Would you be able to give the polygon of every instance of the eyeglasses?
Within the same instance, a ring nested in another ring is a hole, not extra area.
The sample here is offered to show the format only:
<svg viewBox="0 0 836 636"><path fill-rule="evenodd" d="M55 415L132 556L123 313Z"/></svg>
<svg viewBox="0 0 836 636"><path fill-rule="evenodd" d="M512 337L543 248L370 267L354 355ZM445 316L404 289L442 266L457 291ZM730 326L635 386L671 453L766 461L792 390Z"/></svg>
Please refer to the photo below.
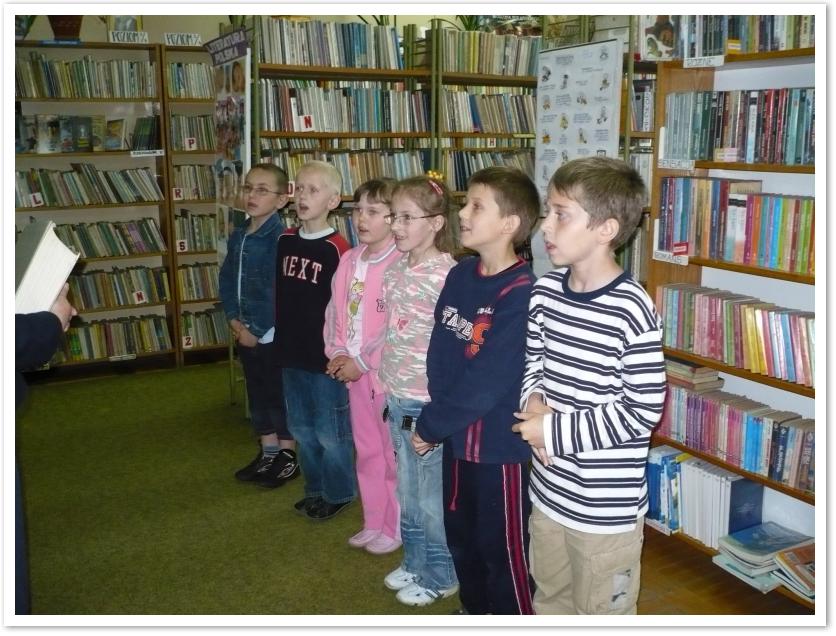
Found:
<svg viewBox="0 0 836 636"><path fill-rule="evenodd" d="M401 223L407 227L414 220L425 218L430 218L441 214L432 214L420 216L398 215L390 214L384 217L385 221L390 225L395 225Z"/></svg>
<svg viewBox="0 0 836 636"><path fill-rule="evenodd" d="M248 184L247 184L242 187L242 192L246 195L253 194L259 197L265 196L269 193L270 194L284 194L278 191L272 191L260 186L255 188Z"/></svg>

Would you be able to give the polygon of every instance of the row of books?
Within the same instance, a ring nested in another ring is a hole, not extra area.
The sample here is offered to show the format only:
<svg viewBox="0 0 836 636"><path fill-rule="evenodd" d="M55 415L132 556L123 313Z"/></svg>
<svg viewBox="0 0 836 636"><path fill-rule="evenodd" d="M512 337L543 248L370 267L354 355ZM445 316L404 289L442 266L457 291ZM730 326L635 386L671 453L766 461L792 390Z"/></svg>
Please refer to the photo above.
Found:
<svg viewBox="0 0 836 636"><path fill-rule="evenodd" d="M153 353L166 352L173 349L166 316L145 315L127 317L112 320L82 321L72 325L66 333L62 348L57 352L54 362L59 363L65 361L93 361Z"/></svg>
<svg viewBox="0 0 836 636"><path fill-rule="evenodd" d="M467 183L473 173L484 168L497 166L515 167L531 177L534 173L534 156L533 149L525 148L509 152L487 151L481 152L467 151L461 152L451 151L442 155L442 171L445 176L446 185L453 191L462 191L467 190Z"/></svg>
<svg viewBox="0 0 836 636"><path fill-rule="evenodd" d="M216 345L227 344L229 336L229 327L224 312L220 309L212 309L194 312L186 311L181 314L181 328L183 340L183 348L188 349L196 347L203 347Z"/></svg>
<svg viewBox="0 0 836 636"><path fill-rule="evenodd" d="M174 175L173 177L174 183L173 187L182 189L182 199L214 199L216 195L216 191L215 176L211 165L193 164L182 164L173 166Z"/></svg>
<svg viewBox="0 0 836 636"><path fill-rule="evenodd" d="M657 290L657 304L664 321L664 345L723 362L727 365L814 388L815 362L815 313L789 309L765 302L751 296L684 283L661 285Z"/></svg>
<svg viewBox="0 0 836 636"><path fill-rule="evenodd" d="M48 114L26 115L18 113L16 117L15 136L15 153L37 153L42 154L121 150L126 148L125 122L123 118L107 120L104 115L81 116ZM141 142L142 126L146 125L139 122L144 118L138 118L134 132L134 138ZM159 148L158 139L153 147Z"/></svg>
<svg viewBox="0 0 836 636"><path fill-rule="evenodd" d="M443 89L441 103L442 132L522 133L533 134L536 126L535 112L536 98L532 93L515 95L507 93L489 94L471 94L467 91Z"/></svg>
<svg viewBox="0 0 836 636"><path fill-rule="evenodd" d="M334 82L343 86L326 87L318 86L312 81L307 82L308 86L289 86L286 80L261 79L260 104L262 126L264 130L279 130L299 132L429 132L429 117L430 113L429 94L425 91L409 91L401 87L383 88L379 86L357 86L355 82Z"/></svg>
<svg viewBox="0 0 836 636"><path fill-rule="evenodd" d="M764 593L772 590L782 585L802 598L811 601L815 601L815 541L813 537L771 521L766 521L721 537L719 544L719 554L713 557L713 562L720 567L744 582Z"/></svg>
<svg viewBox="0 0 836 636"><path fill-rule="evenodd" d="M80 311L98 310L110 308L132 307L149 303L165 303L171 299L167 271L165 267L134 266L125 268L114 267L111 271L93 270L70 276L69 281L69 299L72 305Z"/></svg>
<svg viewBox="0 0 836 636"><path fill-rule="evenodd" d="M76 60L50 59L38 51L30 51L29 60L17 58L15 64L15 97L19 99L35 98L80 99L117 99L156 98L158 93L156 83L156 70L153 62L123 59L97 60L88 55ZM49 55L61 56L60 49Z"/></svg>
<svg viewBox="0 0 836 636"><path fill-rule="evenodd" d="M636 281L643 282L647 280L647 250L649 219L649 215L642 215L642 218L634 233L626 243L615 250L615 257L617 262L623 270L629 272Z"/></svg>
<svg viewBox="0 0 836 636"><path fill-rule="evenodd" d="M646 523L666 534L681 532L717 550L720 536L761 522L764 486L718 466L667 445L658 445L649 450L647 462L648 507Z"/></svg>
<svg viewBox="0 0 836 636"><path fill-rule="evenodd" d="M803 274L813 274L815 270L815 199L810 197L752 192L760 189L760 182L698 177L666 177L661 180L659 231L656 248L663 251Z"/></svg>
<svg viewBox="0 0 836 636"><path fill-rule="evenodd" d="M261 32L257 58L260 63L323 67L401 69L404 65L396 26L382 25L378 26L362 23L340 23L317 20L301 20L261 16L256 19Z"/></svg>
<svg viewBox="0 0 836 636"><path fill-rule="evenodd" d="M214 98L219 88L213 82L212 69L209 64L203 63L172 62L168 64L167 83L167 95L171 98L209 99Z"/></svg>
<svg viewBox="0 0 836 636"><path fill-rule="evenodd" d="M218 277L219 273L218 263L204 262L203 263L185 264L178 266L177 274L181 300L190 301L209 299L215 299L219 297Z"/></svg>
<svg viewBox="0 0 836 636"><path fill-rule="evenodd" d="M452 72L510 76L536 76L538 59L542 44L542 36L501 35L482 31L462 31L444 28L441 35L442 57L442 68L444 72ZM432 29L427 32L427 40L432 42Z"/></svg>
<svg viewBox="0 0 836 636"><path fill-rule="evenodd" d="M172 150L177 151L214 151L216 142L214 115L196 115L172 114L170 120L170 135Z"/></svg>
<svg viewBox="0 0 836 636"><path fill-rule="evenodd" d="M773 409L760 402L719 390L692 390L671 382L666 397L664 414L658 430L659 434L715 457L729 464L798 490L814 492L815 483L815 465L814 458L815 438L814 421L792 412Z"/></svg>
<svg viewBox="0 0 836 636"><path fill-rule="evenodd" d="M727 48L728 52L747 53L809 48L815 46L815 15L732 15L727 17L728 43Z"/></svg>
<svg viewBox="0 0 836 636"><path fill-rule="evenodd" d="M655 75L643 74L639 78L634 79L630 87L630 102L633 106L630 110L631 131L651 132L655 131L655 106L656 82Z"/></svg>
<svg viewBox="0 0 836 636"><path fill-rule="evenodd" d="M794 165L812 165L815 158L815 88L781 88L754 90L675 92L666 95L666 111L663 141L660 145L666 160L697 160Z"/></svg>
<svg viewBox="0 0 836 636"><path fill-rule="evenodd" d="M15 204L17 208L32 208L44 206L78 206L104 204L152 203L161 201L164 197L150 168L139 168L119 170L99 170L91 163L70 163L71 170L61 170L38 168L16 171L15 188Z"/></svg>
<svg viewBox="0 0 836 636"><path fill-rule="evenodd" d="M136 118L134 128L130 142L130 148L133 150L153 150L161 148L162 144L160 135L159 118L155 115L151 115Z"/></svg>
<svg viewBox="0 0 836 636"><path fill-rule="evenodd" d="M815 46L815 15L680 15L660 16L652 15L638 17L640 58L647 60L662 60L706 57L724 55L728 53L746 53L790 50Z"/></svg>
<svg viewBox="0 0 836 636"><path fill-rule="evenodd" d="M652 144L643 142L650 142L650 140L641 139L643 140L634 140L631 147L628 158L629 163L640 175L646 187L645 195L643 203L647 207L650 202L650 192L653 176L653 153ZM642 142L639 144L634 142Z"/></svg>
<svg viewBox="0 0 836 636"><path fill-rule="evenodd" d="M217 223L216 214L197 214L185 208L179 208L176 212L174 218L176 239L178 244L177 252L193 251L216 251Z"/></svg>
<svg viewBox="0 0 836 636"><path fill-rule="evenodd" d="M105 221L71 224L58 224L54 230L64 244L73 249L83 258L103 258L136 254L159 253L166 251L166 245L155 219L150 217L128 221Z"/></svg>
<svg viewBox="0 0 836 636"><path fill-rule="evenodd" d="M378 177L386 177L401 179L425 173L427 166L427 152L420 151L332 152L314 152L274 154L269 161L285 170L291 180L295 180L295 176L299 168L309 160L322 160L333 164L342 175L342 195L351 196L359 185L370 179Z"/></svg>

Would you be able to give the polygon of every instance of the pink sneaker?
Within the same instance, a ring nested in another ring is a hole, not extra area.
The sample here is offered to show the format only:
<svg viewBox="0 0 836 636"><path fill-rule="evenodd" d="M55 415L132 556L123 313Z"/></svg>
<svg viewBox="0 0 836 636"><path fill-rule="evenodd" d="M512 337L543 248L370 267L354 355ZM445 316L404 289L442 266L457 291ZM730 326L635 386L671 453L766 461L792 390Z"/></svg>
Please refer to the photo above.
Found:
<svg viewBox="0 0 836 636"><path fill-rule="evenodd" d="M379 531L368 529L363 529L348 539L348 545L355 548L362 548L374 540L380 535Z"/></svg>
<svg viewBox="0 0 836 636"><path fill-rule="evenodd" d="M402 544L400 540L392 538L382 534L381 534L364 546L367 552L378 555L387 554L393 552L399 548Z"/></svg>

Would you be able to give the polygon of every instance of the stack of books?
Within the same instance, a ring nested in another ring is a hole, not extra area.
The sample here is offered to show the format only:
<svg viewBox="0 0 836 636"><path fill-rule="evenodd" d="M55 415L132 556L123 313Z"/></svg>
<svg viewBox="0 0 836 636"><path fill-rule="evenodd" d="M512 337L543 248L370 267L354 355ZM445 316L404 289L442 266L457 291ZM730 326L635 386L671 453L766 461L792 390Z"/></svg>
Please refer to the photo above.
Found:
<svg viewBox="0 0 836 636"><path fill-rule="evenodd" d="M724 383L717 370L708 367L700 366L686 362L673 360L668 358L666 361L666 373L668 382L685 388L695 392L708 391L722 388Z"/></svg>
<svg viewBox="0 0 836 636"><path fill-rule="evenodd" d="M810 543L805 545L792 547L778 552L775 557L775 561L778 567L771 574L780 580L783 585L803 598L813 601L815 597L815 543Z"/></svg>
<svg viewBox="0 0 836 636"><path fill-rule="evenodd" d="M765 593L781 585L784 581L773 573L779 568L776 557L779 552L789 552L814 544L814 538L784 527L774 522L764 522L719 538L719 554L713 557L713 562L743 581ZM814 573L814 567L811 562L808 571Z"/></svg>

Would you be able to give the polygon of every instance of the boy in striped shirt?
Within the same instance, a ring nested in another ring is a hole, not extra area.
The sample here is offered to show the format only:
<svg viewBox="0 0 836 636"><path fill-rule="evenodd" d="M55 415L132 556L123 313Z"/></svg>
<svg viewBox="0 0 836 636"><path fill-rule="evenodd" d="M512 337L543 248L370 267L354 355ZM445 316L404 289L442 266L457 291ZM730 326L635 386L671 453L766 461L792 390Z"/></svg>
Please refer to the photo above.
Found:
<svg viewBox="0 0 836 636"><path fill-rule="evenodd" d="M628 239L641 218L644 184L636 171L622 161L604 157L590 157L569 162L558 169L549 183L546 215L541 228L549 257L556 268L536 282L530 302L526 346L526 364L520 403L523 412L515 414L522 421L512 426L533 448L534 458L530 486L533 511L529 522L531 571L536 584L534 607L537 614L629 614L637 612L643 521L647 508L646 462L651 432L661 418L666 386L662 348L661 322L646 291L616 264L612 251Z"/></svg>

